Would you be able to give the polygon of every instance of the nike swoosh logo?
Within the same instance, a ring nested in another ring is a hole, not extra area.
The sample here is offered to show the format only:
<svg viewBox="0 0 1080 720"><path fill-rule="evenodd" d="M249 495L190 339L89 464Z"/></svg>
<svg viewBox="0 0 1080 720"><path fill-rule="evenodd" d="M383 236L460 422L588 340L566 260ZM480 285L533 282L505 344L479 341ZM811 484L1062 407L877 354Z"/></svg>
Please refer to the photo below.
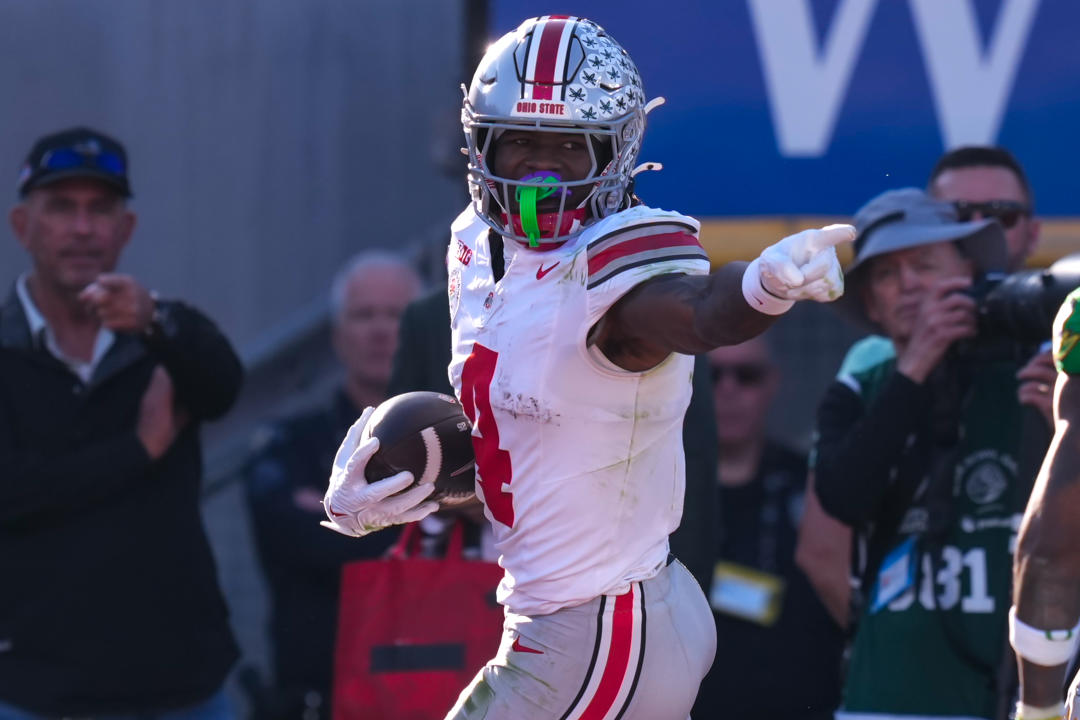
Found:
<svg viewBox="0 0 1080 720"><path fill-rule="evenodd" d="M543 651L527 647L521 644L520 637L517 637L514 642L511 649L514 651L530 653L537 654L544 654Z"/></svg>
<svg viewBox="0 0 1080 720"><path fill-rule="evenodd" d="M557 261L557 262L548 268L544 269L542 265L537 269L536 275L536 279L539 280L548 274L552 270L559 265L561 261Z"/></svg>

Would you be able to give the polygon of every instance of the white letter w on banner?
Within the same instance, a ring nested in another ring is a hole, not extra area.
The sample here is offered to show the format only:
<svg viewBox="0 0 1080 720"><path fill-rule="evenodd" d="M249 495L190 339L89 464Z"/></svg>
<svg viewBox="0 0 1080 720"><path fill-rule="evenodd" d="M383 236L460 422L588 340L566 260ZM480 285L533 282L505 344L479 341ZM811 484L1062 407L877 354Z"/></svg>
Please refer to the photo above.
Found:
<svg viewBox="0 0 1080 720"><path fill-rule="evenodd" d="M862 47L877 0L841 0L827 35L820 58L808 0L748 0L750 12L763 67L773 121L781 154L790 157L818 157L826 152L859 52Z"/></svg>
<svg viewBox="0 0 1080 720"><path fill-rule="evenodd" d="M992 37L984 54L980 40L978 24L969 0L910 0L917 33L922 47L943 140L946 148L967 144L995 144L1008 99L1040 0L1004 0L995 23Z"/></svg>

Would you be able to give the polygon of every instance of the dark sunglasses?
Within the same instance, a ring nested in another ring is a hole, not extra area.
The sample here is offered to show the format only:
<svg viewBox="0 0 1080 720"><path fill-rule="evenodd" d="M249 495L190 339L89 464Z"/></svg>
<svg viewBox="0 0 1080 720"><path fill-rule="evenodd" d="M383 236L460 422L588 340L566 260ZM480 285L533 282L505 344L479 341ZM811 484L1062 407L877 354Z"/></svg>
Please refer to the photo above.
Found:
<svg viewBox="0 0 1080 720"><path fill-rule="evenodd" d="M1027 204L1015 201L995 200L996 201L978 202L957 201L953 203L959 222L969 222L977 214L984 218L996 218L1005 229L1011 229L1016 225L1020 218L1028 216L1032 210Z"/></svg>
<svg viewBox="0 0 1080 720"><path fill-rule="evenodd" d="M714 385L719 384L724 376L730 374L738 385L748 387L760 385L768 375L770 370L767 365L754 363L736 363L731 365L717 364L711 364L711 377Z"/></svg>
<svg viewBox="0 0 1080 720"><path fill-rule="evenodd" d="M39 163L39 169L58 171L81 167L89 167L98 169L113 175L124 176L126 171L124 160L117 154L92 148L81 147L77 148L57 148L44 153Z"/></svg>

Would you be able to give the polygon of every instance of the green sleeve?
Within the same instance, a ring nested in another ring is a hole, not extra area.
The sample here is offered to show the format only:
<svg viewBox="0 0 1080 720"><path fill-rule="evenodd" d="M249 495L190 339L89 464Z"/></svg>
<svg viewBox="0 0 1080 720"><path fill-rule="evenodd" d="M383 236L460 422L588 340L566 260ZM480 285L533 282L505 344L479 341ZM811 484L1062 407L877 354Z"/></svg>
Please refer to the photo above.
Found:
<svg viewBox="0 0 1080 720"><path fill-rule="evenodd" d="M1053 335L1053 355L1055 364L1059 372L1063 372L1070 375L1080 375L1080 350L1077 350L1077 343L1080 338L1080 313L1077 309L1080 298L1080 287L1069 294L1059 310L1054 322Z"/></svg>
<svg viewBox="0 0 1080 720"><path fill-rule="evenodd" d="M858 341L850 348L845 357L838 372L838 376L849 375L854 375L869 368L876 366L894 357L895 350L890 339L882 336L870 335Z"/></svg>

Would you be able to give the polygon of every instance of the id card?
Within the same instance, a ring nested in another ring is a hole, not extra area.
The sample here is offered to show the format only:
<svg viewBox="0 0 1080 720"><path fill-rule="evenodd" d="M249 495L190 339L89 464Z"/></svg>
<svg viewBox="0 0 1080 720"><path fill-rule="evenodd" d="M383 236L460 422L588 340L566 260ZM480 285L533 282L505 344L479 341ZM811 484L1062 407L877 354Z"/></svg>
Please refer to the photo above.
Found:
<svg viewBox="0 0 1080 720"><path fill-rule="evenodd" d="M916 564L915 557L915 537L911 536L899 545L884 558L874 589L870 612L875 613L901 595L914 585Z"/></svg>
<svg viewBox="0 0 1080 720"><path fill-rule="evenodd" d="M782 578L758 570L727 562L720 562L715 565L713 579L709 595L710 604L714 611L730 615L765 626L773 625L779 615L784 585Z"/></svg>

